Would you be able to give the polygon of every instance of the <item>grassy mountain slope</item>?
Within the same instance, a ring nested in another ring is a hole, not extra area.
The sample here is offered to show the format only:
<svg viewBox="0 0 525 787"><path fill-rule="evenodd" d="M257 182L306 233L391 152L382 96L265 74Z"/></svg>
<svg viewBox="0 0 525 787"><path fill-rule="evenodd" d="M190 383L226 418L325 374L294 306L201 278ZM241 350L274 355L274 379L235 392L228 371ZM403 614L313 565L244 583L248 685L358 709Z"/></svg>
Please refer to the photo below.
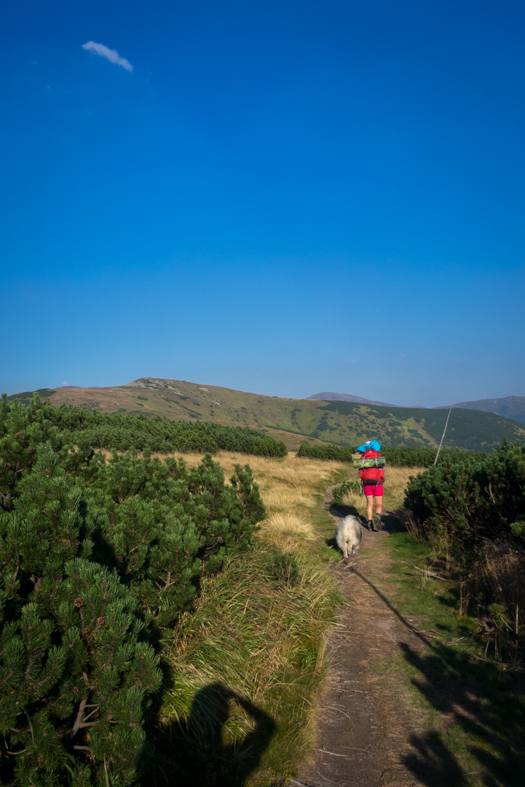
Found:
<svg viewBox="0 0 525 787"><path fill-rule="evenodd" d="M347 446L356 445L367 439L375 438L390 446L438 446L447 414L444 410L372 406L353 402L291 399L259 395L215 386L207 386L181 381L152 378L142 378L124 386L104 388L65 388L40 390L40 395L48 397L53 405L68 404L102 411L166 416L175 420L198 420L253 427L284 441L289 449L297 449L302 441L313 443L333 443ZM506 437L510 440L525 440L525 426L491 413L458 409L452 412L445 445L488 451ZM28 401L32 393L14 395L20 400Z"/></svg>
<svg viewBox="0 0 525 787"><path fill-rule="evenodd" d="M375 405L387 407L393 407L396 406L389 403L379 401L371 400L353 395L347 394L342 394L334 392L322 392L317 394L307 397L308 400L342 401L353 402L370 405Z"/></svg>
<svg viewBox="0 0 525 787"><path fill-rule="evenodd" d="M494 413L504 417L508 419L512 419L525 424L525 397L521 396L510 396L508 397L479 400L454 404L454 408L466 409ZM437 409L448 409L449 406L436 408Z"/></svg>
<svg viewBox="0 0 525 787"><path fill-rule="evenodd" d="M363 418L371 435L376 428L378 434L382 433L382 442L387 445L427 445L432 446L438 444L444 429L447 411L422 408L405 408L365 407L348 402L332 401L325 404L325 409L333 411L342 416L351 416L358 408L368 410ZM452 412L445 440L445 446L465 448L472 450L489 450L499 443L504 436L511 441L518 439L523 441L525 437L525 428L519 423L494 414L479 411L458 409ZM398 442L400 430L404 430L404 442Z"/></svg>

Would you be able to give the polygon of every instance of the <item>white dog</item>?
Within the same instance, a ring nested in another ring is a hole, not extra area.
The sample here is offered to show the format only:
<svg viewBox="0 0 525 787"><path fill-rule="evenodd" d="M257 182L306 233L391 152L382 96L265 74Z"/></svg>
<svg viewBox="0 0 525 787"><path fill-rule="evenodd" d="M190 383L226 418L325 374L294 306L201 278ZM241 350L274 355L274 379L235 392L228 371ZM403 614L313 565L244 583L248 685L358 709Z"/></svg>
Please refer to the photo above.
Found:
<svg viewBox="0 0 525 787"><path fill-rule="evenodd" d="M363 537L363 528L356 516L348 515L343 519L339 519L336 528L336 538L337 544L343 553L344 557L348 558L350 553L355 554L358 550Z"/></svg>

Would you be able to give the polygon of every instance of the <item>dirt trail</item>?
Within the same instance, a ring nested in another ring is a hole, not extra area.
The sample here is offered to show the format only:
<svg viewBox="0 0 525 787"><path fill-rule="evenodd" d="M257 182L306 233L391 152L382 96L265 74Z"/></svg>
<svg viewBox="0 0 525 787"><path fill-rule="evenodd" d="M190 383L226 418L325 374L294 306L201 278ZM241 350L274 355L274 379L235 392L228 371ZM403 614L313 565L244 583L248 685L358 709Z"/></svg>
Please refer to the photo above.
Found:
<svg viewBox="0 0 525 787"><path fill-rule="evenodd" d="M328 655L332 664L318 709L316 742L309 761L301 766L297 779L290 784L311 787L369 787L388 785L404 786L421 784L403 764L413 751L410 742L411 736L421 732L423 720L412 704L410 694L391 672L385 674L381 668L398 653L401 642L420 650L426 643L411 627L417 623L416 619L403 619L390 604L392 590L385 587L385 579L390 559L383 542L395 524L394 516L385 516L385 531L374 533L365 532L360 551L348 561L342 560L334 569L346 601L339 613L337 625L328 645ZM333 516L338 512L330 508L332 492L332 486L327 491L324 504Z"/></svg>

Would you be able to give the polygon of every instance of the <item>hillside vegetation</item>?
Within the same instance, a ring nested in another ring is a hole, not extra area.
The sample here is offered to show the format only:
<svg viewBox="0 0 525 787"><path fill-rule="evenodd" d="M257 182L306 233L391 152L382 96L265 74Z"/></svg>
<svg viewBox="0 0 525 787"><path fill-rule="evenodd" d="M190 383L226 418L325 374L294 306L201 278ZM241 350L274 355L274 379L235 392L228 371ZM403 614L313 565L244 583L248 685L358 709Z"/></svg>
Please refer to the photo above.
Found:
<svg viewBox="0 0 525 787"><path fill-rule="evenodd" d="M525 397L521 396L511 396L502 398L486 399L457 403L454 408L466 409L494 413L509 419L512 419L521 423L525 423ZM447 409L444 406L436 409Z"/></svg>
<svg viewBox="0 0 525 787"><path fill-rule="evenodd" d="M27 406L3 397L0 406L0 783L14 787L132 785L179 781L182 771L192 785L241 786L264 757L264 773L288 772L307 746L310 699L322 680L324 632L339 597L319 559L328 551L317 540L310 513L317 503L312 493L320 479L327 483L338 466L284 457L254 457L254 465L262 483L263 498L249 466L237 464L243 455L221 454L221 465L202 453L185 455L188 459L95 452L85 439L71 443L72 431L54 424L71 409L55 410L36 396ZM92 414L81 413L89 435Z"/></svg>
<svg viewBox="0 0 525 787"><path fill-rule="evenodd" d="M432 466L436 459L437 449L422 447L398 447L382 446L381 453L389 467L403 467L420 468ZM297 457L301 458L306 457L324 460L332 460L351 463L355 455L355 449L342 447L334 445L309 445L303 444L297 453ZM437 459L439 465L444 462L459 461L465 457L469 457L477 455L464 449L446 448L441 450ZM480 456L486 456L482 452Z"/></svg>
<svg viewBox="0 0 525 787"><path fill-rule="evenodd" d="M446 411L411 408L385 407L351 402L289 399L242 392L220 387L200 385L183 381L148 378L141 378L124 386L106 388L43 389L38 392L56 407L65 404L108 413L125 413L164 416L172 420L212 422L227 425L253 427L283 441L288 449L295 450L304 442L315 444L330 443L348 447L357 445L372 436L390 447L415 446L436 447L441 437L447 415ZM492 413L459 409L452 412L445 445L477 451L489 451L504 439L525 441L525 426ZM33 394L27 393L12 396L27 404Z"/></svg>
<svg viewBox="0 0 525 787"><path fill-rule="evenodd" d="M251 455L282 457L287 453L286 445L265 433L247 427L231 426L199 421L194 422L174 421L162 416L148 417L144 414L132 415L103 413L65 405L53 409L45 399L42 407L48 420L60 429L65 439L74 445L88 443L91 447L119 451L131 450L156 452L166 454L174 452L203 452L215 453L219 450L235 451ZM41 400L36 393L35 399Z"/></svg>

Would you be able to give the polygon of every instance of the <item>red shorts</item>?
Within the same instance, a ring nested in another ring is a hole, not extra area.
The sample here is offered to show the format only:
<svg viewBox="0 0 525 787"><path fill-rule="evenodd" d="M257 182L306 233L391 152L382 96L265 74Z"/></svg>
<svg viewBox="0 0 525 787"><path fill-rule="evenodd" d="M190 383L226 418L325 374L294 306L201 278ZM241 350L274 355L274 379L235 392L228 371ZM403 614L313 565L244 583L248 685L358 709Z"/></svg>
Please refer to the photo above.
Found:
<svg viewBox="0 0 525 787"><path fill-rule="evenodd" d="M371 485L363 485L364 494L368 497L372 496L377 497L383 497L383 484L379 484L375 485L369 484Z"/></svg>

